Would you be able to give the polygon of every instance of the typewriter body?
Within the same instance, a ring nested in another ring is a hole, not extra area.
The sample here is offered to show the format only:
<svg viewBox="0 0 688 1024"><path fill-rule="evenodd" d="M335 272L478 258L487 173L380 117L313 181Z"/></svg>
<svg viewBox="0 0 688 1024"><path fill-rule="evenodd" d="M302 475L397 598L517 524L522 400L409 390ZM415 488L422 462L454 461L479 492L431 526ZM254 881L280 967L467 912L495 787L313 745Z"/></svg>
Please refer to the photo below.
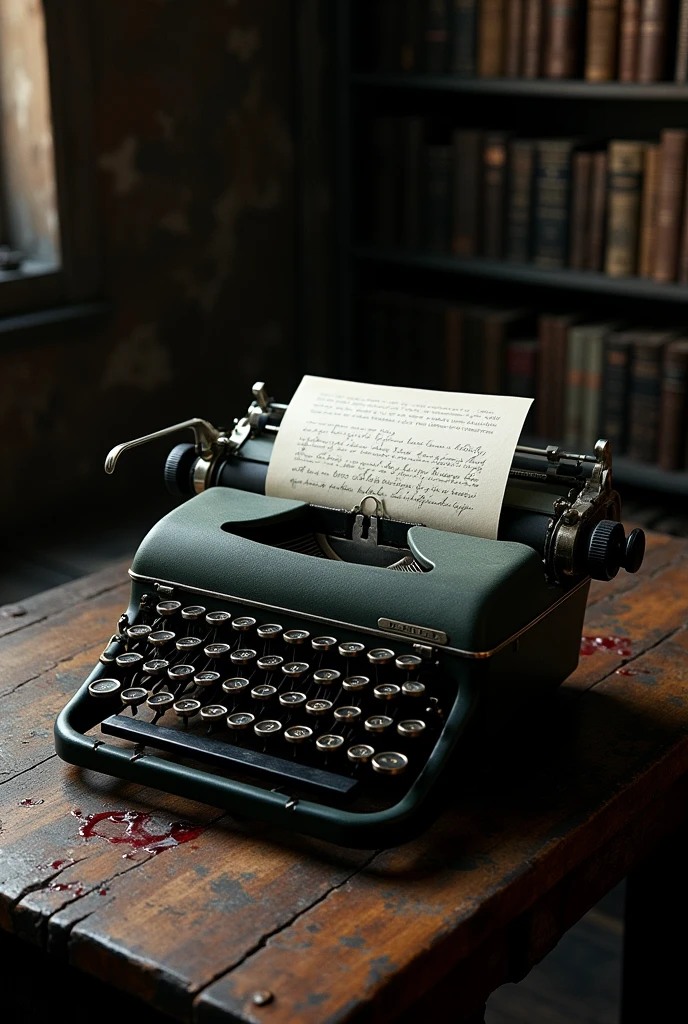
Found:
<svg viewBox="0 0 688 1024"><path fill-rule="evenodd" d="M124 449L184 427L194 429L196 443L176 445L168 457L165 474L169 490L190 497L156 524L138 548L131 570L131 600L93 671L59 717L55 728L56 750L66 761L350 846L371 847L407 840L428 822L444 789L460 780L457 756L473 736L506 723L517 706L562 682L576 667L590 577L609 580L622 568L635 572L643 559L644 539L640 530L624 536L618 494L612 489L609 445L599 441L592 456L519 446L515 452L496 541L386 519L374 494L349 511L265 496L265 478L274 439L286 407L272 402L260 383L247 414L226 433L194 419L112 450L105 465L110 473Z"/></svg>

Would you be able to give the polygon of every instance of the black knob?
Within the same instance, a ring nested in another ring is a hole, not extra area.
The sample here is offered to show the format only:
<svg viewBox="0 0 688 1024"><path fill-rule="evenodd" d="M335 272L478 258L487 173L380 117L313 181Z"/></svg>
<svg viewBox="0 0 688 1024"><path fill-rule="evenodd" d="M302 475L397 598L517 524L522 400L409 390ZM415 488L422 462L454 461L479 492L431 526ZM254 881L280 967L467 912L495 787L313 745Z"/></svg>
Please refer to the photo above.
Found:
<svg viewBox="0 0 688 1024"><path fill-rule="evenodd" d="M189 443L182 443L174 447L170 452L165 463L164 474L164 481L168 492L175 496L187 497L193 493L193 486L191 476L197 456L195 446Z"/></svg>
<svg viewBox="0 0 688 1024"><path fill-rule="evenodd" d="M587 571L593 579L608 581L615 577L624 561L626 550L626 541L625 532L622 524L613 520L603 520L595 525L590 535L588 544Z"/></svg>
<svg viewBox="0 0 688 1024"><path fill-rule="evenodd" d="M629 535L626 541L625 553L623 561L623 568L630 573L636 573L640 568L642 564L645 552L645 535L643 530L636 528Z"/></svg>

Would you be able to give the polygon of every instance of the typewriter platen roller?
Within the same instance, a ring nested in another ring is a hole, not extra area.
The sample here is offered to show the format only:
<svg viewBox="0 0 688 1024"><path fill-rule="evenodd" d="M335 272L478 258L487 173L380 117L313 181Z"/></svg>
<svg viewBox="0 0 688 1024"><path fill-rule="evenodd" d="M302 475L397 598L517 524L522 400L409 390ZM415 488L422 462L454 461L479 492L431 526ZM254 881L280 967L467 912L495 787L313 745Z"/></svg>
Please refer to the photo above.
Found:
<svg viewBox="0 0 688 1024"><path fill-rule="evenodd" d="M56 722L57 753L72 763L177 793L347 845L385 845L413 836L433 812L467 732L506 723L517 706L561 682L576 666L590 577L609 580L622 568L636 572L644 554L642 531L624 536L618 494L612 489L610 446L598 441L594 455L569 454L556 447L516 449L495 542L385 519L374 495L352 510L329 509L263 494L272 445L286 407L272 402L260 383L247 414L227 433L195 419L112 449L105 466L110 473L124 449L185 427L195 431L195 444L177 444L168 457L164 476L172 492L193 496L162 519L144 539L133 561L131 599L96 667Z"/></svg>

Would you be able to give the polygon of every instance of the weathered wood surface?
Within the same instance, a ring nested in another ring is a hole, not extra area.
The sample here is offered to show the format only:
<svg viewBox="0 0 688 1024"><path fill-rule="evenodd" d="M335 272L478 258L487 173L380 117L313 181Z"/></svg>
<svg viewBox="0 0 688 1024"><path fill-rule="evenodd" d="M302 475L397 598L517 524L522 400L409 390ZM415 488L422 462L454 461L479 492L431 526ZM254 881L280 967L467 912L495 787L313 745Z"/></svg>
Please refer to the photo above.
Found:
<svg viewBox="0 0 688 1024"><path fill-rule="evenodd" d="M0 811L0 927L179 1019L290 1022L417 1019L416 999L441 1022L448 995L471 1013L499 983L522 976L591 904L685 816L688 748L688 543L653 534L642 574L593 587L585 634L626 639L630 656L596 649L554 697L514 723L510 734L463 769L445 813L424 836L402 848L354 853L235 820L220 811L72 768L57 760L52 747L53 719L92 666L127 600L124 566L33 598L0 618ZM94 837L82 840L74 813L132 810L151 814L160 827L180 819L203 827L197 839L155 855ZM256 1006L251 995L262 989L275 994L269 1005Z"/></svg>

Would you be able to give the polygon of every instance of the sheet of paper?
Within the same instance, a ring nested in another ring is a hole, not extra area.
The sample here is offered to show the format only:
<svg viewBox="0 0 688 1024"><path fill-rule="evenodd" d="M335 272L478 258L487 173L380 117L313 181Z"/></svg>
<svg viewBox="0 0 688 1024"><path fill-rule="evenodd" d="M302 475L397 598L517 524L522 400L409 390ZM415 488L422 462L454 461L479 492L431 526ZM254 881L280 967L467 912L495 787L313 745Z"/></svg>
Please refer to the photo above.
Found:
<svg viewBox="0 0 688 1024"><path fill-rule="evenodd" d="M488 538L496 538L501 507L513 453L532 399L435 391L366 384L305 375L282 420L267 473L266 494L299 499L323 506L350 510L370 493L384 501L384 514L393 519ZM368 502L364 511L371 512L373 503Z"/></svg>

